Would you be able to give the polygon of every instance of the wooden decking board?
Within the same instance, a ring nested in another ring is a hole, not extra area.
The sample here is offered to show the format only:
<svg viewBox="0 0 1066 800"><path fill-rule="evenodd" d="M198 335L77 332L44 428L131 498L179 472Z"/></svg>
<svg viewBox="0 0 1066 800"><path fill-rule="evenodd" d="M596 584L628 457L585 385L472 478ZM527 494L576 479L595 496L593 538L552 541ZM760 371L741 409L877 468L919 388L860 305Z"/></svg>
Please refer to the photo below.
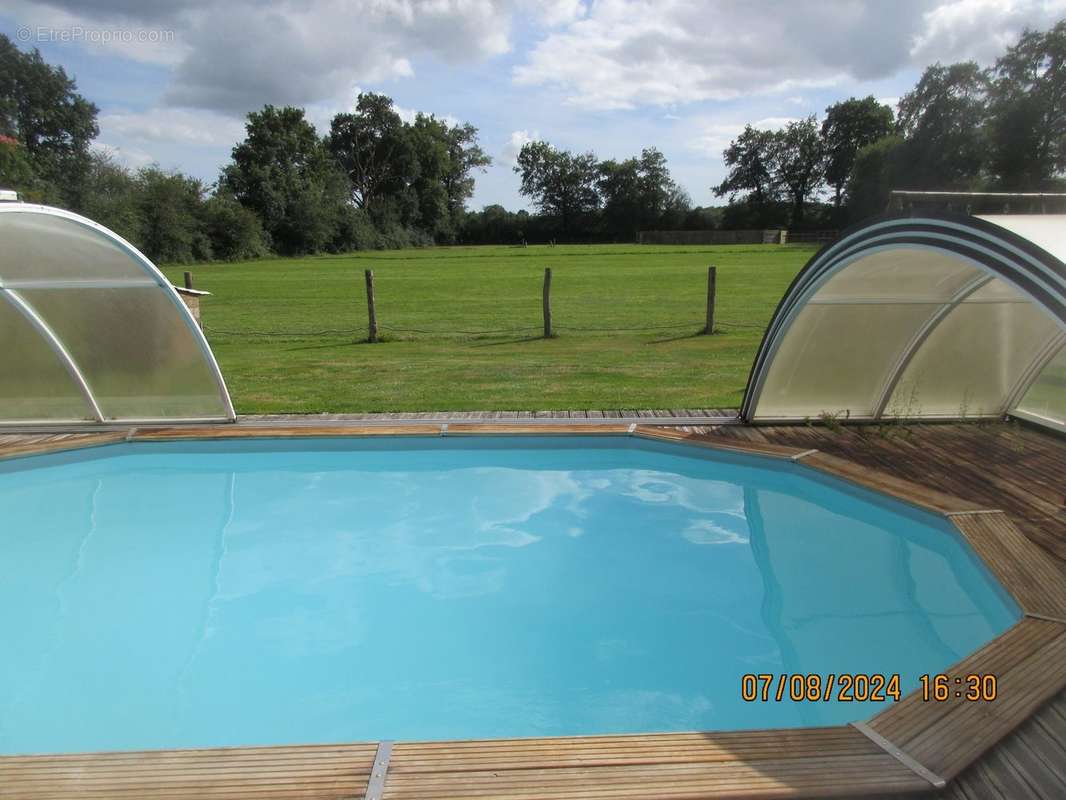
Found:
<svg viewBox="0 0 1066 800"><path fill-rule="evenodd" d="M671 428L658 427L651 425L637 425L633 434L646 438L682 443L715 449L748 453L781 458L789 458L802 451L792 447L759 442L732 439L728 441L700 434L688 433Z"/></svg>
<svg viewBox="0 0 1066 800"><path fill-rule="evenodd" d="M898 478L883 472L874 472L845 459L821 451L803 458L803 466L815 468L874 490L887 493L937 512L953 512L977 510L983 507L973 503L910 481Z"/></svg>
<svg viewBox="0 0 1066 800"><path fill-rule="evenodd" d="M1005 736L1048 699L1066 687L1066 625L1025 618L1004 635L945 672L952 675L991 673L997 675L999 695L995 701L978 703L953 699L941 703L924 702L916 692L874 718L869 725L927 768L947 778L957 775L986 750Z"/></svg>
<svg viewBox="0 0 1066 800"><path fill-rule="evenodd" d="M1005 587L1018 601L1024 612L1036 614L1066 622L1066 573L1046 552L1028 540L1003 512L995 514L974 514L955 516L952 521Z"/></svg>
<svg viewBox="0 0 1066 800"><path fill-rule="evenodd" d="M460 435L597 435L624 434L628 429L628 425L570 423L564 424L539 423L534 425L505 424L454 423L449 426L448 433Z"/></svg>
<svg viewBox="0 0 1066 800"><path fill-rule="evenodd" d="M120 431L83 434L58 434L19 436L11 435L0 435L0 459L79 449L124 441L127 433Z"/></svg>
<svg viewBox="0 0 1066 800"><path fill-rule="evenodd" d="M360 427L351 425L337 426L276 426L244 427L230 425L205 428L178 427L162 428L139 428L133 436L133 441L161 441L207 439L284 438L403 436L436 436L440 434L440 425L425 424L389 426L381 425Z"/></svg>

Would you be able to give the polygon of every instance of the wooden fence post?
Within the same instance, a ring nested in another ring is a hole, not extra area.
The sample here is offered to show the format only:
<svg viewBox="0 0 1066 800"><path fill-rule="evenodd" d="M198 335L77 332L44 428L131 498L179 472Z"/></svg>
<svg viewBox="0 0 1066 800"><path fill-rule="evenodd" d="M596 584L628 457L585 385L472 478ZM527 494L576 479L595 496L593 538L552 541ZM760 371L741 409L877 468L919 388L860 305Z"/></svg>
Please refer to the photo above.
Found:
<svg viewBox="0 0 1066 800"><path fill-rule="evenodd" d="M378 340L378 332L376 314L374 288L374 278L372 270L368 269L365 272L365 278L368 309L368 343L376 343Z"/></svg>
<svg viewBox="0 0 1066 800"><path fill-rule="evenodd" d="M552 315L550 294L552 275L552 268L545 268L543 286L543 316L544 338L552 338L553 334L552 327Z"/></svg>
<svg viewBox="0 0 1066 800"><path fill-rule="evenodd" d="M708 273L706 311L706 322L705 329L703 333L708 335L714 333L714 322L716 291L716 266L708 266Z"/></svg>
<svg viewBox="0 0 1066 800"><path fill-rule="evenodd" d="M185 270L184 275L184 287L189 290L193 289L193 284L191 272Z"/></svg>

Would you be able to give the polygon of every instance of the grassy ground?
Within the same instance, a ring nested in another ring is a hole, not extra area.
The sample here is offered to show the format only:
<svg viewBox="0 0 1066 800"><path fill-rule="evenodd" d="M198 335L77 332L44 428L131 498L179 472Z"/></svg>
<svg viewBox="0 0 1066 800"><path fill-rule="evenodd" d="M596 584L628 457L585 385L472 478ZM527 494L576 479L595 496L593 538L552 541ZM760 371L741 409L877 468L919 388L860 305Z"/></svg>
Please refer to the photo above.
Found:
<svg viewBox="0 0 1066 800"><path fill-rule="evenodd" d="M196 287L213 293L201 306L206 329L239 413L520 409L530 410L736 407L762 333L788 283L815 249L801 246L595 246L440 248L191 267ZM717 265L719 334L702 337L707 265ZM385 342L368 345L363 270L374 269L379 323ZM553 267L553 306L557 338L541 339L541 287L544 266ZM163 270L178 283L184 267Z"/></svg>

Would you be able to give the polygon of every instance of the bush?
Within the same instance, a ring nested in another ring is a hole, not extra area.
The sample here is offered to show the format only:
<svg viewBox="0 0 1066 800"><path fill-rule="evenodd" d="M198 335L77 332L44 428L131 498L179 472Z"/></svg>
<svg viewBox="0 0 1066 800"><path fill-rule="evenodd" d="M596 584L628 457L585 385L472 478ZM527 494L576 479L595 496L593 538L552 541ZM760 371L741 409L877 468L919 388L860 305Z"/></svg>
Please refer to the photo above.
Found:
<svg viewBox="0 0 1066 800"><path fill-rule="evenodd" d="M201 214L204 230L210 245L213 258L227 261L257 259L267 256L270 252L265 232L259 219L254 213L229 196L215 194L204 203Z"/></svg>
<svg viewBox="0 0 1066 800"><path fill-rule="evenodd" d="M335 235L329 247L331 252L346 252L356 250L364 250L379 249L383 248L380 235L367 214L361 209L350 206L346 206L339 216Z"/></svg>

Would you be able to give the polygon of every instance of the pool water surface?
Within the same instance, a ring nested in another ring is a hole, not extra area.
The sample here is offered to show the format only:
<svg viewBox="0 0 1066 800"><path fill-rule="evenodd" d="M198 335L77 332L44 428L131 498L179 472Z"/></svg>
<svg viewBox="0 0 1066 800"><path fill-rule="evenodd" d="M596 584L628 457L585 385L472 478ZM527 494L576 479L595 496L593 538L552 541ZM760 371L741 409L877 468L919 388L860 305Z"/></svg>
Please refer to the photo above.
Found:
<svg viewBox="0 0 1066 800"><path fill-rule="evenodd" d="M221 441L124 444L0 462L0 754L408 739L476 738L834 725L869 717L882 703L744 701L740 689L744 673L899 674L904 693L995 637L1019 618L1019 610L947 521L789 462L622 437L539 436Z"/></svg>

